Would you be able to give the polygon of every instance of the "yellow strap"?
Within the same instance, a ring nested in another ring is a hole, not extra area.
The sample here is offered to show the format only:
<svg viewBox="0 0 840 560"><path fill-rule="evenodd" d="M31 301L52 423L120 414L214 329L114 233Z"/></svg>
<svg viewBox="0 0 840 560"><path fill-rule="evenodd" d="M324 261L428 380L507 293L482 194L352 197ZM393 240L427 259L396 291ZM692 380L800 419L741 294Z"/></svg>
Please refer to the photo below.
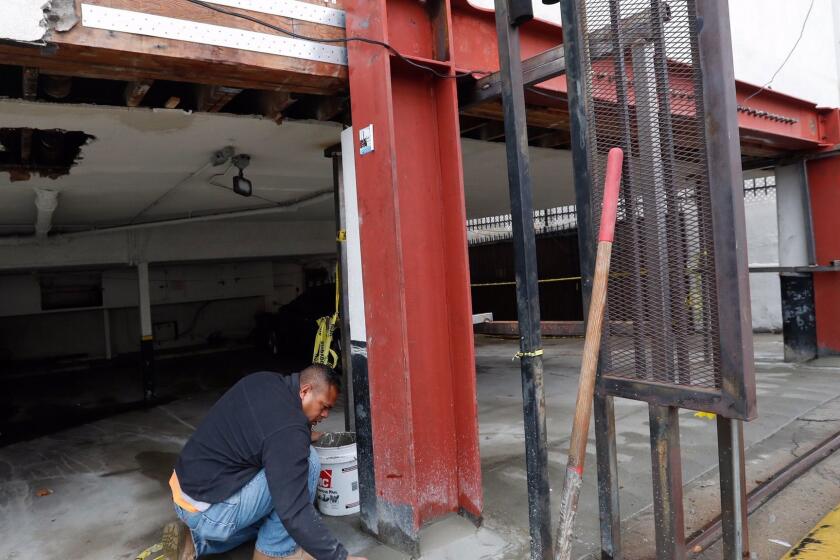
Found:
<svg viewBox="0 0 840 560"><path fill-rule="evenodd" d="M514 360L518 358L520 359L524 357L533 357L542 356L544 353L543 349L538 349L531 352L523 352L521 351L516 353L512 359Z"/></svg>
<svg viewBox="0 0 840 560"><path fill-rule="evenodd" d="M318 329L315 339L312 362L315 364L320 364L335 368L338 363L338 355L331 348L333 334L339 321L340 297L340 271L338 263L336 264L335 281L336 286L335 305L336 305L334 314L317 319Z"/></svg>
<svg viewBox="0 0 840 560"><path fill-rule="evenodd" d="M338 231L337 237L337 241L341 242L346 241L346 230L342 229Z"/></svg>

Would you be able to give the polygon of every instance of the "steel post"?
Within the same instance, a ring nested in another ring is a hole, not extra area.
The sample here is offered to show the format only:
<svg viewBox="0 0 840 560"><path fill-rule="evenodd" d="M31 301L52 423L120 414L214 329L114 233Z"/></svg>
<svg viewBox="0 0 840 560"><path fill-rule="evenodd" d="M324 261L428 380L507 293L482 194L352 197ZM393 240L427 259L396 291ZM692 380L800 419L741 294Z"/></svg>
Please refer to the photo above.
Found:
<svg viewBox="0 0 840 560"><path fill-rule="evenodd" d="M478 437L476 383L457 90L452 49L452 8L448 2L407 3L396 0L352 0L346 3L346 34L393 44L405 54L396 58L380 45L356 41L347 45L354 147L342 155L355 160L367 356L367 383L376 494L375 513L364 516L380 539L418 557L420 527L457 510L474 519L482 515L482 489ZM357 405L357 426L367 422ZM356 396L361 402L363 387L356 386Z"/></svg>
<svg viewBox="0 0 840 560"><path fill-rule="evenodd" d="M106 307L103 307L103 321L104 343L104 352L106 360L112 360L112 355L111 328L110 321L110 309Z"/></svg>
<svg viewBox="0 0 840 560"><path fill-rule="evenodd" d="M345 430L355 432L355 423L353 389L352 360L350 354L349 300L347 279L348 263L345 240L346 236L346 218L345 214L342 163L342 154L340 150L332 153L335 212L335 218L337 234L337 260L338 264L336 281L339 285L340 305L339 311L340 341L341 346L340 359L343 386L342 395L344 404Z"/></svg>
<svg viewBox="0 0 840 560"><path fill-rule="evenodd" d="M355 428L357 442L360 509L360 523L363 529L374 533L378 531L378 511L372 424L365 319L357 189L354 152L355 129L349 128L341 132L342 172L342 189L346 235L344 245L346 260L343 272L343 283L347 290L345 300L352 310L346 314L350 344L342 350L350 357L353 391Z"/></svg>
<svg viewBox="0 0 840 560"><path fill-rule="evenodd" d="M595 393L594 412L599 502L599 512L602 560L620 560L623 556L621 550L619 492L614 408L614 397Z"/></svg>
<svg viewBox="0 0 840 560"><path fill-rule="evenodd" d="M531 546L531 559L552 559L552 545L549 482L548 478L546 430L539 306L539 294L528 147L523 78L518 28L510 22L508 0L496 0L496 26L498 39L509 187L512 221L520 347L526 453L526 460Z"/></svg>
<svg viewBox="0 0 840 560"><path fill-rule="evenodd" d="M818 356L816 310L814 288L814 273L784 272L779 274L780 280L781 302L783 330L784 362L806 362Z"/></svg>
<svg viewBox="0 0 840 560"><path fill-rule="evenodd" d="M840 173L840 159L836 156L808 162L807 169L810 207L812 216L815 263L825 267L830 266L840 258L840 230L837 219L837 209L840 205L840 189L837 184ZM814 273L813 282L816 322L816 338L819 355L840 353L840 321L836 321L840 313L840 276L835 272Z"/></svg>
<svg viewBox="0 0 840 560"><path fill-rule="evenodd" d="M595 247L591 200L592 183L590 173L588 149L589 143L587 121L586 96L584 92L581 26L574 0L561 0L561 17L564 24L564 45L570 121L570 139L573 167L573 177L575 192L583 308L588 309L593 277L595 257Z"/></svg>
<svg viewBox="0 0 840 560"><path fill-rule="evenodd" d="M714 246L715 278L717 285L717 307L720 353L720 384L733 405L726 415L746 420L754 418L757 414L756 405L751 318L749 306L749 286L743 189L739 140L738 118L728 0L707 0L696 4L697 16L703 23L698 35L700 58L703 80L703 94L709 188L713 226L712 242Z"/></svg>
<svg viewBox="0 0 840 560"><path fill-rule="evenodd" d="M684 527L683 490L681 470L678 407L650 405L649 409L651 440L651 447L656 545L656 560L683 560L686 554Z"/></svg>
<svg viewBox="0 0 840 560"><path fill-rule="evenodd" d="M141 262L137 264L141 341L140 346L141 368L144 401L148 403L156 398L156 386L154 362L154 344L151 311L149 270L149 262Z"/></svg>
<svg viewBox="0 0 840 560"><path fill-rule="evenodd" d="M721 516L723 536L723 560L742 560L749 551L748 536L748 512L745 475L743 427L742 421L717 416L718 448L721 497Z"/></svg>

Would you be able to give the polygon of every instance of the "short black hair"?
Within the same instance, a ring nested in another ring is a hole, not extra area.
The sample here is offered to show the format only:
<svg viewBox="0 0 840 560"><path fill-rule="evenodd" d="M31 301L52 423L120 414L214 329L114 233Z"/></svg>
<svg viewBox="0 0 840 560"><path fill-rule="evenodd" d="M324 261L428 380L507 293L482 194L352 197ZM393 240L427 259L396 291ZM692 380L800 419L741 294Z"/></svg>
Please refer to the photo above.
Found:
<svg viewBox="0 0 840 560"><path fill-rule="evenodd" d="M314 386L319 386L325 389L331 386L335 387L337 391L341 392L342 379L340 374L334 369L326 365L320 364L312 364L306 368L301 372L300 379L301 384L310 384Z"/></svg>

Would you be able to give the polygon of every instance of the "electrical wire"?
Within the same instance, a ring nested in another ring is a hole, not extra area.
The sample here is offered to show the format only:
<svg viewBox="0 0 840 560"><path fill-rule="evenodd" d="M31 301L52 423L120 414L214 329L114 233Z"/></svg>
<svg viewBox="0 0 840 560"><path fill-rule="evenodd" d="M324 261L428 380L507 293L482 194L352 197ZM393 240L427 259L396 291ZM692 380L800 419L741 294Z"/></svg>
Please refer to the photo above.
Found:
<svg viewBox="0 0 840 560"><path fill-rule="evenodd" d="M745 104L750 100L764 91L774 80L787 63L803 37L805 29L813 8L815 0L811 0L807 13L801 27L799 36L791 49L779 67L765 84L755 92L746 98L742 103Z"/></svg>
<svg viewBox="0 0 840 560"><path fill-rule="evenodd" d="M213 179L217 177L225 176L233 166L233 162L229 162L227 166L221 173L217 173L210 176L207 180L207 181L212 183Z"/></svg>
<svg viewBox="0 0 840 560"><path fill-rule="evenodd" d="M282 204L274 200L259 195L253 192L249 197L271 203L272 206L281 206ZM224 185L218 183L211 180L207 182L207 184L237 195L238 196L242 196L235 193L231 187Z"/></svg>
<svg viewBox="0 0 840 560"><path fill-rule="evenodd" d="M179 181L167 190L151 203L145 207L135 215L132 218L129 222L129 224L135 224L138 219L151 209L155 207L180 186L185 183L193 179L210 166L213 164L209 161L184 178Z"/></svg>
<svg viewBox="0 0 840 560"><path fill-rule="evenodd" d="M249 197L262 200L271 204L271 205L264 208L277 207L283 207L292 205L311 200L333 192L333 189L323 189L301 197L283 201L279 201L252 193ZM213 175L206 183L210 185L229 192L234 193L233 189L226 185L221 184L212 180L213 177L223 176L225 173Z"/></svg>
<svg viewBox="0 0 840 560"><path fill-rule="evenodd" d="M249 15L236 12L219 7L203 0L183 0L212 11L252 22L293 38L308 41L322 43L340 43L347 44L353 42L359 42L382 47L407 64L431 73L439 78L450 79L455 79L467 76L486 75L493 73L489 71L476 71L456 72L452 74L446 74L438 71L434 68L411 60L405 56L392 46L386 42L368 38L354 36L342 38L318 38L300 34Z"/></svg>

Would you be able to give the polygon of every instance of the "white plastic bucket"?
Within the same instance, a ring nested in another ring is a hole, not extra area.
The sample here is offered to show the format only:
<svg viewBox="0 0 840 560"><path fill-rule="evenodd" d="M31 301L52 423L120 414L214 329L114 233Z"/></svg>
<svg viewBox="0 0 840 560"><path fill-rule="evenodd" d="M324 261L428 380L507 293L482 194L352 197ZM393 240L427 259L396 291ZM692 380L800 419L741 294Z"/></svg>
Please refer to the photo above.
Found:
<svg viewBox="0 0 840 560"><path fill-rule="evenodd" d="M342 516L359 512L358 471L356 437L355 433L349 432L325 433L315 445L321 464L321 469L317 491L319 509L323 514L333 516Z"/></svg>

